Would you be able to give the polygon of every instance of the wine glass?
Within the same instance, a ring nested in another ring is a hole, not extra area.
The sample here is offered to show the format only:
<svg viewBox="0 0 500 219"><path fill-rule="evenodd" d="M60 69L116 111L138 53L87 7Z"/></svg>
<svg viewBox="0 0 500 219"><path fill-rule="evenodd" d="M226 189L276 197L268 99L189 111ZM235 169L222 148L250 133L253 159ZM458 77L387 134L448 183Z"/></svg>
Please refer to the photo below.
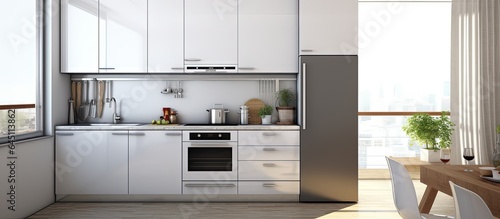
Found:
<svg viewBox="0 0 500 219"><path fill-rule="evenodd" d="M445 165L450 161L451 153L451 149L449 148L444 148L440 150L440 159Z"/></svg>
<svg viewBox="0 0 500 219"><path fill-rule="evenodd" d="M470 165L470 161L474 159L474 152L473 148L464 148L463 154L463 158L466 160L467 160L468 165ZM470 169L468 168L463 171L469 172L473 172L474 171Z"/></svg>

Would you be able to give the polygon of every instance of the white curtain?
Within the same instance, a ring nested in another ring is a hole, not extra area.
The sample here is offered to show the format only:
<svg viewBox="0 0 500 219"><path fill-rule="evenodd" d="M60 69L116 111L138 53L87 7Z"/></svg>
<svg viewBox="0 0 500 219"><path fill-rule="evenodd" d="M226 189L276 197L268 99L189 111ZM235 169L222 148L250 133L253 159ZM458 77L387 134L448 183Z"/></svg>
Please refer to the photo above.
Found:
<svg viewBox="0 0 500 219"><path fill-rule="evenodd" d="M456 124L452 148L452 162L458 164L466 162L462 157L463 147L472 147L475 151L474 164L491 164L495 142L495 125L500 123L500 71L500 0L452 0L451 80L451 120Z"/></svg>

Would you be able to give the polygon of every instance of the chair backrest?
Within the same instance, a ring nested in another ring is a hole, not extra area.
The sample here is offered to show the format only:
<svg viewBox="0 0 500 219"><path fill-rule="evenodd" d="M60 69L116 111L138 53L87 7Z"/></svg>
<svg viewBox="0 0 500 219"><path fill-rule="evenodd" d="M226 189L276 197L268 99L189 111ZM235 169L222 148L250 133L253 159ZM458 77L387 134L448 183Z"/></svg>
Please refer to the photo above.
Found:
<svg viewBox="0 0 500 219"><path fill-rule="evenodd" d="M456 219L492 219L494 218L491 212L488 207L484 201L480 196L473 192L469 190L457 185L450 181L451 190L452 190L455 207L456 211L456 216L455 214Z"/></svg>
<svg viewBox="0 0 500 219"><path fill-rule="evenodd" d="M403 165L396 161L386 157L391 177L392 188L393 192L393 199L398 212L400 216L404 219L422 219L418 208L418 203L417 198L412 180L406 169Z"/></svg>

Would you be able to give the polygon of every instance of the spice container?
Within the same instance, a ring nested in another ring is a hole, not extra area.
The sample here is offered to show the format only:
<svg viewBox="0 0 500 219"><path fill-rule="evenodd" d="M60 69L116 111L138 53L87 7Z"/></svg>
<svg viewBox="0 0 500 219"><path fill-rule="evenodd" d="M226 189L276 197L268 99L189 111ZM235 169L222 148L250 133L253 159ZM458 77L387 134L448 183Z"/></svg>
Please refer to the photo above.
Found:
<svg viewBox="0 0 500 219"><path fill-rule="evenodd" d="M169 117L170 123L172 124L176 124L177 122L177 115L176 111L172 111Z"/></svg>

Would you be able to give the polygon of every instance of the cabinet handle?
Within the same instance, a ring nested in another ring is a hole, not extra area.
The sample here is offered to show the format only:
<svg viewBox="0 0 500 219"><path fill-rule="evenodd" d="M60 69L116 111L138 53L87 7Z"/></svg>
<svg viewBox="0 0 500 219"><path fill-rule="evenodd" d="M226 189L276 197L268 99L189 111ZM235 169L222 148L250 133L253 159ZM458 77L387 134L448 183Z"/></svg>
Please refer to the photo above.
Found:
<svg viewBox="0 0 500 219"><path fill-rule="evenodd" d="M278 186L274 183L263 183L263 187L275 187Z"/></svg>
<svg viewBox="0 0 500 219"><path fill-rule="evenodd" d="M182 67L172 67L171 70L184 70L184 68Z"/></svg>
<svg viewBox="0 0 500 219"><path fill-rule="evenodd" d="M242 70L255 70L255 68L253 67L240 67L237 69Z"/></svg>
<svg viewBox="0 0 500 219"><path fill-rule="evenodd" d="M306 80L307 68L306 63L303 63L302 66L302 71L303 81L302 92L303 96L302 101L303 102L302 105L302 124L303 130L306 130Z"/></svg>
<svg viewBox="0 0 500 219"><path fill-rule="evenodd" d="M130 132L129 135L134 136L144 136L145 134L146 133L138 132Z"/></svg>
<svg viewBox="0 0 500 219"><path fill-rule="evenodd" d="M301 50L301 52L312 52L315 50L309 49L305 49Z"/></svg>
<svg viewBox="0 0 500 219"><path fill-rule="evenodd" d="M120 133L112 133L112 135L129 135L127 131L127 133L123 133L119 132Z"/></svg>
<svg viewBox="0 0 500 219"><path fill-rule="evenodd" d="M263 148L263 151L276 151L276 149L274 148Z"/></svg>
<svg viewBox="0 0 500 219"><path fill-rule="evenodd" d="M277 136L278 134L274 132L265 132L264 131L263 136Z"/></svg>
<svg viewBox="0 0 500 219"><path fill-rule="evenodd" d="M180 136L183 134L179 133L165 133L166 136Z"/></svg>
<svg viewBox="0 0 500 219"><path fill-rule="evenodd" d="M100 66L99 70L115 70L115 68L101 68Z"/></svg>
<svg viewBox="0 0 500 219"><path fill-rule="evenodd" d="M183 186L188 187L234 187L237 185L230 183L228 184L186 184Z"/></svg>
<svg viewBox="0 0 500 219"><path fill-rule="evenodd" d="M191 143L191 146L198 146L215 147L213 146L220 147L231 147L232 145L226 142L207 142L203 143Z"/></svg>
<svg viewBox="0 0 500 219"><path fill-rule="evenodd" d="M75 134L73 133L56 133L57 136L72 136Z"/></svg>
<svg viewBox="0 0 500 219"><path fill-rule="evenodd" d="M264 163L263 166L266 167L275 167L278 166L274 163Z"/></svg>
<svg viewBox="0 0 500 219"><path fill-rule="evenodd" d="M186 58L185 61L201 61L201 59L197 58Z"/></svg>

